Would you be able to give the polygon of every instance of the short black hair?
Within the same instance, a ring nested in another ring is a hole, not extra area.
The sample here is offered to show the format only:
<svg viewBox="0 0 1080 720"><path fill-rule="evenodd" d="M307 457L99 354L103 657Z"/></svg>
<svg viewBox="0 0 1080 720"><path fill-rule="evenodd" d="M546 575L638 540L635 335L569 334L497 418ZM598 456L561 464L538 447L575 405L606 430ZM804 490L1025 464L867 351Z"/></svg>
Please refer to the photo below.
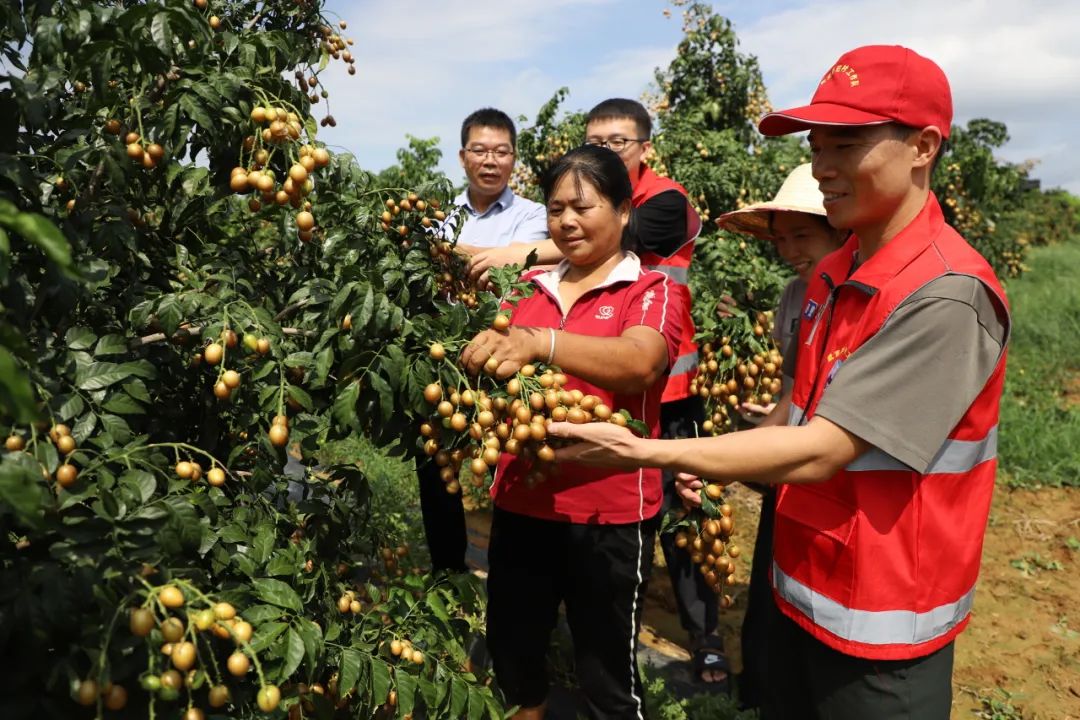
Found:
<svg viewBox="0 0 1080 720"><path fill-rule="evenodd" d="M517 134L515 125L509 115L498 109L488 107L476 110L466 117L462 124L461 131L461 143L462 149L467 145L470 132L473 127L485 127L505 130L510 134L512 148L516 148L516 140Z"/></svg>
<svg viewBox="0 0 1080 720"><path fill-rule="evenodd" d="M595 121L614 119L629 119L635 122L641 138L646 139L650 138L652 133L652 121L645 107L639 101L622 98L612 98L603 101L592 108L589 112L586 119L586 125Z"/></svg>
<svg viewBox="0 0 1080 720"><path fill-rule="evenodd" d="M555 188L564 176L572 175L580 195L582 182L586 182L593 186L599 194L607 199L615 209L627 202L631 202L633 190L627 169L619 155L610 149L593 145L583 145L572 149L560 157L543 176L540 183L545 201L549 200ZM623 250L634 250L636 234L636 225L632 211L631 218L621 237Z"/></svg>

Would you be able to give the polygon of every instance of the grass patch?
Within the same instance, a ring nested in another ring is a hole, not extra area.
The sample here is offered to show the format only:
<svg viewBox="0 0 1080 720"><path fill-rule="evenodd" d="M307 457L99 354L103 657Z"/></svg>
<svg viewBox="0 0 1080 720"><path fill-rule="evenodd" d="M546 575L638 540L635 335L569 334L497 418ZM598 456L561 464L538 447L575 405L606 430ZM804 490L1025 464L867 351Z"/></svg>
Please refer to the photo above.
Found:
<svg viewBox="0 0 1080 720"><path fill-rule="evenodd" d="M1080 374L1080 242L1071 242L1034 249L1029 257L1030 272L1008 282L1006 288L1012 308L1013 326L1005 390L1001 410L1000 454L1004 480L1012 486L1080 486L1080 403L1075 395Z"/></svg>
<svg viewBox="0 0 1080 720"><path fill-rule="evenodd" d="M419 488L413 461L387 455L384 449L377 446L366 436L355 436L343 440L326 443L318 452L316 458L319 464L325 466L340 464L359 464L367 475L373 497L371 522L386 543L392 545L406 541L422 556L426 556L427 552L419 504Z"/></svg>

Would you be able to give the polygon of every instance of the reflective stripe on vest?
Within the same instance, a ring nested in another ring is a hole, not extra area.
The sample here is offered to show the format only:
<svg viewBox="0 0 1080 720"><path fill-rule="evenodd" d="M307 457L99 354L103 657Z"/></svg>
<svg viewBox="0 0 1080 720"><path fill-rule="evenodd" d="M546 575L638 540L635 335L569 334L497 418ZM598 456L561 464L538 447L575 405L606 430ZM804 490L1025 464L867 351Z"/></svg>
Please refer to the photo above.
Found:
<svg viewBox="0 0 1080 720"><path fill-rule="evenodd" d="M669 375L674 376L695 371L699 364L699 356L697 352L692 352L681 355L677 358L670 371Z"/></svg>
<svg viewBox="0 0 1080 720"><path fill-rule="evenodd" d="M983 439L970 441L951 439L947 439L937 453L924 474L945 474L969 472L982 463L997 457L998 426L994 425ZM895 458L876 448L872 448L847 466L848 471L913 471L910 467Z"/></svg>
<svg viewBox="0 0 1080 720"><path fill-rule="evenodd" d="M969 472L982 463L997 457L998 434L998 426L994 425L981 440L965 440L947 439L935 455L928 468L923 474L948 474ZM846 466L846 470L854 472L872 472L891 471L914 472L912 468L876 447L872 448ZM789 410L788 425L794 426L802 419L804 424L803 409L792 402Z"/></svg>
<svg viewBox="0 0 1080 720"><path fill-rule="evenodd" d="M816 625L845 640L853 640L871 645L916 644L927 642L943 635L960 623L971 611L975 590L974 586L958 600L921 613L903 610L873 611L850 609L813 590L785 573L773 562L774 586L778 593Z"/></svg>
<svg viewBox="0 0 1080 720"><path fill-rule="evenodd" d="M649 265L647 269L663 273L672 280L682 285L688 285L688 280L689 268L685 267L666 265Z"/></svg>

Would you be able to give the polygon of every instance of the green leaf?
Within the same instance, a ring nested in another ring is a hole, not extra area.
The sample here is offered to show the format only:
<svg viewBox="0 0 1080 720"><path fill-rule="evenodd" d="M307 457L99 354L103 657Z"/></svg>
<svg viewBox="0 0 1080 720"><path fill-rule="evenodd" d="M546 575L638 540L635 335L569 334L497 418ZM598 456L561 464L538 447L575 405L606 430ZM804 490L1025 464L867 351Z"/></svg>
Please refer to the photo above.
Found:
<svg viewBox="0 0 1080 720"><path fill-rule="evenodd" d="M9 201L0 199L0 226L6 227L42 249L50 260L59 266L70 276L73 268L70 245L58 228L45 217L37 214L21 212Z"/></svg>
<svg viewBox="0 0 1080 720"><path fill-rule="evenodd" d="M388 421L393 417L394 399L393 391L384 379L378 373L370 373L367 377L372 388L378 393L382 418L384 422Z"/></svg>
<svg viewBox="0 0 1080 720"><path fill-rule="evenodd" d="M332 409L332 417L337 424L359 431L359 425L356 407L359 398L361 386L360 381L353 381L337 394Z"/></svg>
<svg viewBox="0 0 1080 720"><path fill-rule="evenodd" d="M368 285L363 301L358 311L354 314L353 323L355 329L365 328L370 322L374 311L374 292L372 287Z"/></svg>
<svg viewBox="0 0 1080 720"><path fill-rule="evenodd" d="M371 661L371 668L372 672L371 683L371 697L378 703L382 703L386 701L391 687L391 676L389 667L381 658L373 657Z"/></svg>
<svg viewBox="0 0 1080 720"><path fill-rule="evenodd" d="M76 374L76 386L84 390L97 390L105 388L135 375L139 375L143 377L153 377L154 371L153 366L145 360L119 364L103 362L94 362L79 370Z"/></svg>
<svg viewBox="0 0 1080 720"><path fill-rule="evenodd" d="M416 677L406 672L398 672L396 675L398 699L398 717L402 718L413 712L417 690ZM380 696L375 696L377 702Z"/></svg>
<svg viewBox="0 0 1080 720"><path fill-rule="evenodd" d="M298 612L302 611L302 603L296 591L289 585L279 580L268 578L260 578L253 581L253 585L256 595L265 602Z"/></svg>
<svg viewBox="0 0 1080 720"><path fill-rule="evenodd" d="M288 396L299 402L304 409L310 412L314 406L311 396L302 388L296 385L290 384L286 389Z"/></svg>
<svg viewBox="0 0 1080 720"><path fill-rule="evenodd" d="M295 574L297 567L297 561L287 553L283 552L278 552L273 554L270 560L266 565L264 573L269 576L291 576Z"/></svg>
<svg viewBox="0 0 1080 720"><path fill-rule="evenodd" d="M26 522L37 525L41 514L43 495L40 483L41 471L29 454L22 452L5 454L0 460L0 501L14 510L17 517Z"/></svg>
<svg viewBox="0 0 1080 720"><path fill-rule="evenodd" d="M102 406L103 409L113 413L124 414L145 414L145 409L136 401L124 393L113 393L109 398Z"/></svg>
<svg viewBox="0 0 1080 720"><path fill-rule="evenodd" d="M66 421L82 413L85 407L85 403L81 396L74 394L68 396L59 396L64 399L60 406L56 411L57 417L62 421Z"/></svg>
<svg viewBox="0 0 1080 720"><path fill-rule="evenodd" d="M279 678L283 681L291 677L299 666L304 657L305 649L304 643L301 637L294 629L289 628L286 644L285 661Z"/></svg>
<svg viewBox="0 0 1080 720"><path fill-rule="evenodd" d="M306 620L302 620L296 628L300 635L304 645L305 653L309 668L315 668L322 650L323 642L321 627L315 622Z"/></svg>
<svg viewBox="0 0 1080 720"><path fill-rule="evenodd" d="M287 623L281 622L273 622L260 625L255 632L250 644L253 650L260 653L270 647L274 642L278 638L287 631L289 627Z"/></svg>
<svg viewBox="0 0 1080 720"><path fill-rule="evenodd" d="M486 703L483 693L478 690L474 687L470 686L468 692L469 696L468 715L468 720L480 720L484 714Z"/></svg>
<svg viewBox="0 0 1080 720"><path fill-rule="evenodd" d="M202 129L210 131L215 129L215 125L211 116L201 104L196 99L193 95L181 95L179 101L181 107Z"/></svg>
<svg viewBox="0 0 1080 720"><path fill-rule="evenodd" d="M341 663L339 679L339 693L342 697L355 688L360 676L360 669L363 656L359 651L351 648L343 648L341 655Z"/></svg>
<svg viewBox="0 0 1080 720"><path fill-rule="evenodd" d="M74 350L86 350L90 348L98 338L89 328L83 327L72 327L65 333L65 342L68 348Z"/></svg>
<svg viewBox="0 0 1080 720"><path fill-rule="evenodd" d="M256 626L269 622L278 620L282 617L282 613L281 609L271 605L255 605L250 607L245 608L243 614L244 619Z"/></svg>
<svg viewBox="0 0 1080 720"><path fill-rule="evenodd" d="M95 346L94 353L96 357L119 354L125 354L129 351L127 341L122 335L116 334L111 334L100 338Z"/></svg>
<svg viewBox="0 0 1080 720"><path fill-rule="evenodd" d="M146 503L152 498L156 490L156 480L153 474L144 470L128 470L120 479L120 483L130 487L142 503Z"/></svg>
<svg viewBox="0 0 1080 720"><path fill-rule="evenodd" d="M275 530L271 525L267 524L260 527L257 532L254 540L252 543L252 559L260 565L266 563L274 546L275 536Z"/></svg>
<svg viewBox="0 0 1080 720"><path fill-rule="evenodd" d="M455 675L451 680L451 687L450 689L451 697L449 717L458 718L462 717L469 698L469 686L459 677Z"/></svg>
<svg viewBox="0 0 1080 720"><path fill-rule="evenodd" d="M136 379L121 386L130 396L139 401L147 403L151 401L150 395L144 383L140 379Z"/></svg>
<svg viewBox="0 0 1080 720"><path fill-rule="evenodd" d="M173 35L168 22L168 13L164 11L156 13L151 23L151 36L155 43L162 53L169 57L172 53Z"/></svg>
<svg viewBox="0 0 1080 720"><path fill-rule="evenodd" d="M37 416L37 410L33 393L28 376L16 361L15 357L4 347L0 345L0 405L1 415L7 415L20 422L29 422Z"/></svg>

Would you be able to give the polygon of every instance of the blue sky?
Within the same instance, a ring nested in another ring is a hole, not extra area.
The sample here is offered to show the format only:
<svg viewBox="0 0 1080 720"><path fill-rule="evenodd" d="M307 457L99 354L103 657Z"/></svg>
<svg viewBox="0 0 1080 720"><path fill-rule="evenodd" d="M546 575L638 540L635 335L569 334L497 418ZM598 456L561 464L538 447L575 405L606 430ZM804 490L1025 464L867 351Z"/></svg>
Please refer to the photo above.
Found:
<svg viewBox="0 0 1080 720"><path fill-rule="evenodd" d="M483 4L471 0L351 2L328 0L327 13L348 20L358 73L350 78L336 62L324 77L338 126L319 133L328 144L354 153L363 167L376 171L394 162L394 152L405 143L405 135L441 137L444 170L454 179L462 178L457 157L459 122L472 110L487 104L530 119L561 85L571 88L566 108L584 109L609 96L639 97L652 80L654 67L667 65L681 36L681 9L660 0L505 0ZM799 0L713 3L717 11L733 20L742 51L758 56L773 105L779 107L807 102L820 75L845 50L867 43L902 43L936 60L951 78L957 122L984 116L1007 123L1012 138L999 155L1012 162L1035 161L1033 173L1047 187L1063 187L1080 195L1080 145L1075 134L1080 107L1080 45L1074 36L1080 25L1080 3L1075 0L903 0L832 0L828 3Z"/></svg>

